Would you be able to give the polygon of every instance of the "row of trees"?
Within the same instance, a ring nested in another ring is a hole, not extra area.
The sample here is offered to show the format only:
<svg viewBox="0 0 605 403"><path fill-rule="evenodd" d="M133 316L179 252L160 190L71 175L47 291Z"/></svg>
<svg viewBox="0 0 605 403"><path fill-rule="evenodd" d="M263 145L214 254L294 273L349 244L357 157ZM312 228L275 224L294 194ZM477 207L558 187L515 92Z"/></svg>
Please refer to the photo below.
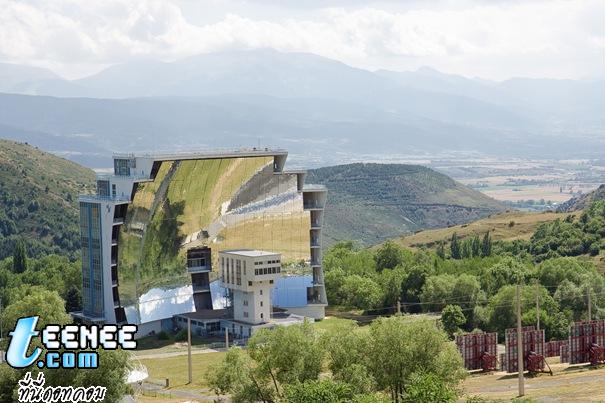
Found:
<svg viewBox="0 0 605 403"><path fill-rule="evenodd" d="M495 248L498 252L487 256L452 259L443 259L436 253L426 250L408 251L389 241L376 250L358 249L350 241L336 245L327 252L324 261L328 298L331 304L366 310L377 310L394 312L399 301L403 310L410 313L431 312L440 313L447 305L458 306L465 320L457 326L468 332L475 328L502 333L506 328L514 326L514 285L527 284L523 293L524 323L530 325L537 321L535 307L536 299L540 299L540 311L541 323L546 327L548 339L558 339L567 337L568 325L571 321L585 319L588 311L588 295L591 295L593 317L605 318L605 279L590 260L574 257L559 257L548 259L536 264L529 254L522 258L513 256L501 248Z"/></svg>
<svg viewBox="0 0 605 403"><path fill-rule="evenodd" d="M405 402L431 401L446 402L456 401L458 397L457 385L466 374L461 359L454 345L448 342L445 333L438 328L434 321L411 319L401 316L377 319L369 327L359 328L355 323L343 323L322 333L309 323L260 331L252 335L246 351L235 347L229 350L223 362L208 371L209 383L217 394L224 395L228 393L234 402L263 401L313 402L317 401L334 402L344 401L359 402L380 402L384 401Z"/></svg>

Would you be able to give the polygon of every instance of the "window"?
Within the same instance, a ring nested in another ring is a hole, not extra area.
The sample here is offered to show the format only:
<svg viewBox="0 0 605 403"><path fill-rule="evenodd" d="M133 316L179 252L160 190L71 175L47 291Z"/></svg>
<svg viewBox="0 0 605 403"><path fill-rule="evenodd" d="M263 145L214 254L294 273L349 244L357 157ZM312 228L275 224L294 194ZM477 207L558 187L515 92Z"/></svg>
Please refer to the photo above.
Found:
<svg viewBox="0 0 605 403"><path fill-rule="evenodd" d="M262 289L259 291L261 296L263 295L263 290Z"/></svg>
<svg viewBox="0 0 605 403"><path fill-rule="evenodd" d="M269 283L272 284L274 283L274 280L269 280Z"/></svg>
<svg viewBox="0 0 605 403"><path fill-rule="evenodd" d="M263 307L263 302L261 299L260 304L260 306Z"/></svg>
<svg viewBox="0 0 605 403"><path fill-rule="evenodd" d="M246 275L246 262L244 259L243 264L243 273L245 277Z"/></svg>
<svg viewBox="0 0 605 403"><path fill-rule="evenodd" d="M112 197L115 198L116 196L116 185L114 184L111 185L112 191Z"/></svg>
<svg viewBox="0 0 605 403"><path fill-rule="evenodd" d="M236 262L236 285L241 285L241 261L238 259Z"/></svg>
<svg viewBox="0 0 605 403"><path fill-rule="evenodd" d="M252 286L252 281L248 281L248 285L251 286Z"/></svg>
<svg viewBox="0 0 605 403"><path fill-rule="evenodd" d="M249 316L248 312L246 311L243 312L243 317L248 318Z"/></svg>
<svg viewBox="0 0 605 403"><path fill-rule="evenodd" d="M109 181L107 180L98 180L97 183L97 195L104 197L109 197Z"/></svg>
<svg viewBox="0 0 605 403"><path fill-rule="evenodd" d="M128 159L114 159L114 173L115 175L124 176L129 176L130 174L130 168L134 165L134 161L132 161Z"/></svg>
<svg viewBox="0 0 605 403"><path fill-rule="evenodd" d="M248 306L248 300L243 300L243 306Z"/></svg>
<svg viewBox="0 0 605 403"><path fill-rule="evenodd" d="M260 313L260 318L263 319L264 317L263 313Z"/></svg>

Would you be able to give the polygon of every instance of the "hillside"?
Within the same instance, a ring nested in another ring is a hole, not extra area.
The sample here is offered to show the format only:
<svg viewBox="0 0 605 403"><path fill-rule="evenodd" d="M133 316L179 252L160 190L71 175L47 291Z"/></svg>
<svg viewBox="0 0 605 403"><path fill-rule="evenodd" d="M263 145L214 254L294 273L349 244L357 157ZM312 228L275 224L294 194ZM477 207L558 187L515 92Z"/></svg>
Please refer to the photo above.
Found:
<svg viewBox="0 0 605 403"><path fill-rule="evenodd" d="M94 183L94 172L77 164L44 152L26 144L0 139L0 259L12 255L14 241L20 237L24 238L28 246L30 256L38 256L43 254L56 252L71 254L79 248L79 241L77 195L91 190Z"/></svg>
<svg viewBox="0 0 605 403"><path fill-rule="evenodd" d="M394 241L403 246L412 248L423 247L435 247L440 241L449 241L455 231L462 240L470 235L483 234L489 231L493 240L498 241L529 240L539 225L545 222L551 222L557 219L564 219L569 215L564 213L557 213L549 212L537 213L514 211L507 211L501 213L492 215L488 217L465 224L444 228L421 231L411 235L398 238Z"/></svg>
<svg viewBox="0 0 605 403"><path fill-rule="evenodd" d="M322 168L309 171L307 182L327 185L329 189L326 216L325 241L327 245L339 240L352 239L367 245L378 243L386 239L423 229L444 227L473 221L504 209L500 203L451 179L444 175L423 166L395 164L368 164L356 163Z"/></svg>
<svg viewBox="0 0 605 403"><path fill-rule="evenodd" d="M602 200L605 199L605 185L601 185L596 189L591 192L582 195L571 199L563 203L556 209L560 212L572 212L582 210L590 205L594 201Z"/></svg>

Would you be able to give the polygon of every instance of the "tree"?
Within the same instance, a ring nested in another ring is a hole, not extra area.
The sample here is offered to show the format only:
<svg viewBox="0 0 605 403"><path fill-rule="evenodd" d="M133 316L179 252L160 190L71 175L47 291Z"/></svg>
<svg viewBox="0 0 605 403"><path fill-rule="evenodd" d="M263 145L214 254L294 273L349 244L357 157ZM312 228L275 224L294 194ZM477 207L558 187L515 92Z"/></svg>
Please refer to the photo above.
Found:
<svg viewBox="0 0 605 403"><path fill-rule="evenodd" d="M474 235L471 242L471 246L472 256L475 257L480 257L481 255L481 241L480 241L478 236Z"/></svg>
<svg viewBox="0 0 605 403"><path fill-rule="evenodd" d="M362 277L358 275L353 275L345 278L342 284L341 292L345 299L345 303L347 306L354 307L366 310L377 307L382 299L383 295L381 289L377 283L371 279Z"/></svg>
<svg viewBox="0 0 605 403"><path fill-rule="evenodd" d="M269 379L277 397L282 397L283 385L297 383L317 379L321 370L324 354L324 350L320 347L319 338L314 327L306 321L303 325L281 326L274 329L262 329L256 332L250 339L248 345L248 353L255 363L257 374L264 379Z"/></svg>
<svg viewBox="0 0 605 403"><path fill-rule="evenodd" d="M376 269L381 272L384 269L392 269L398 266L403 262L403 258L401 248L392 241L386 241L383 246L378 249L375 255Z"/></svg>
<svg viewBox="0 0 605 403"><path fill-rule="evenodd" d="M24 240L20 239L16 242L13 254L13 273L22 273L26 271L27 267L27 255Z"/></svg>
<svg viewBox="0 0 605 403"><path fill-rule="evenodd" d="M486 257L491 256L492 250L492 243L490 233L491 232L487 231L484 236L482 240L481 247L481 256Z"/></svg>
<svg viewBox="0 0 605 403"><path fill-rule="evenodd" d="M437 376L429 373L430 374L413 374L409 384L406 388L406 393L403 400L405 403L428 402L433 402L444 403L457 401L458 397L456 389L450 385L449 385Z"/></svg>
<svg viewBox="0 0 605 403"><path fill-rule="evenodd" d="M322 344L325 346L329 360L329 368L332 373L334 380L346 383L352 386L355 392L359 394L370 393L375 389L375 381L368 368L370 358L368 354L370 340L364 332L359 331L359 326L355 323L345 323L338 325L322 336Z"/></svg>
<svg viewBox="0 0 605 403"><path fill-rule="evenodd" d="M71 323L71 318L65 311L64 302L57 292L36 288L36 291L20 298L15 298L13 303L6 307L2 315L3 325L10 329L14 328L17 321L20 317L35 316L39 316L38 328L42 328L48 324L58 324L62 325ZM29 287L26 289L30 290L33 288Z"/></svg>
<svg viewBox="0 0 605 403"><path fill-rule="evenodd" d="M458 331L460 330L460 326L466 323L466 318L460 306L456 305L447 305L442 311L441 319L443 327L447 334L451 337Z"/></svg>
<svg viewBox="0 0 605 403"><path fill-rule="evenodd" d="M370 372L375 378L378 388L390 392L391 400L398 402L405 398L405 392L412 379L412 374L433 374L448 385L456 385L466 374L462 363L462 359L455 346L449 342L445 333L437 328L433 321L425 320L408 320L400 316L386 318L379 318L370 325L370 341L369 354L371 358L369 362Z"/></svg>
<svg viewBox="0 0 605 403"><path fill-rule="evenodd" d="M66 312L73 312L78 311L82 309L81 297L81 293L79 289L72 285L68 290L66 298Z"/></svg>
<svg viewBox="0 0 605 403"><path fill-rule="evenodd" d="M347 401L352 401L354 396L353 389L350 384L334 381L330 379L323 379L321 380L312 380L297 384L289 385L285 388L285 400L290 403L305 403L316 402L337 403Z"/></svg>
<svg viewBox="0 0 605 403"><path fill-rule="evenodd" d="M274 401L274 395L275 391L270 387L267 379L261 375L259 369L254 367L253 362L247 353L239 347L235 347L228 350L223 361L216 365L209 368L207 375L208 383L211 388L216 394L220 395L231 394L231 399L235 402L263 401L262 402Z"/></svg>
<svg viewBox="0 0 605 403"><path fill-rule="evenodd" d="M444 243L443 241L439 241L437 245L436 252L437 256L442 259L445 259L445 250Z"/></svg>
<svg viewBox="0 0 605 403"><path fill-rule="evenodd" d="M450 253L452 258L455 259L460 259L461 257L461 247L459 239L456 232L455 231L452 235L450 245Z"/></svg>
<svg viewBox="0 0 605 403"><path fill-rule="evenodd" d="M429 276L426 280L422 288L420 299L425 305L424 306L425 311L433 312L442 310L452 298L455 281L456 281L455 276L444 274L446 275Z"/></svg>

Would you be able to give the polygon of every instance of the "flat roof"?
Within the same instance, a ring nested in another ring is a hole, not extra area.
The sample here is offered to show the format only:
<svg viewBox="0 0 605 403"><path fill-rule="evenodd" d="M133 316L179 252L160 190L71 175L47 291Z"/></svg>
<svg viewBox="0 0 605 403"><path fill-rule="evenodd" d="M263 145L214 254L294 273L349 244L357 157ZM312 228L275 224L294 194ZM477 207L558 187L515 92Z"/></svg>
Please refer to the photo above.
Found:
<svg viewBox="0 0 605 403"><path fill-rule="evenodd" d="M246 157L273 156L288 156L287 150L278 148L262 147L253 147L251 148L221 149L210 149L193 151L173 152L160 152L138 153L113 153L113 159L120 159L144 158L156 161L195 160L204 159L216 159Z"/></svg>
<svg viewBox="0 0 605 403"><path fill-rule="evenodd" d="M238 249L234 250L224 250L219 252L219 254L221 253L225 253L243 256L250 257L256 257L271 256L280 255L280 253L276 252L271 252L258 250L246 249Z"/></svg>
<svg viewBox="0 0 605 403"><path fill-rule="evenodd" d="M231 316L228 308L223 309L203 309L193 312L174 315L180 317L189 318L193 320L208 320L227 319Z"/></svg>

